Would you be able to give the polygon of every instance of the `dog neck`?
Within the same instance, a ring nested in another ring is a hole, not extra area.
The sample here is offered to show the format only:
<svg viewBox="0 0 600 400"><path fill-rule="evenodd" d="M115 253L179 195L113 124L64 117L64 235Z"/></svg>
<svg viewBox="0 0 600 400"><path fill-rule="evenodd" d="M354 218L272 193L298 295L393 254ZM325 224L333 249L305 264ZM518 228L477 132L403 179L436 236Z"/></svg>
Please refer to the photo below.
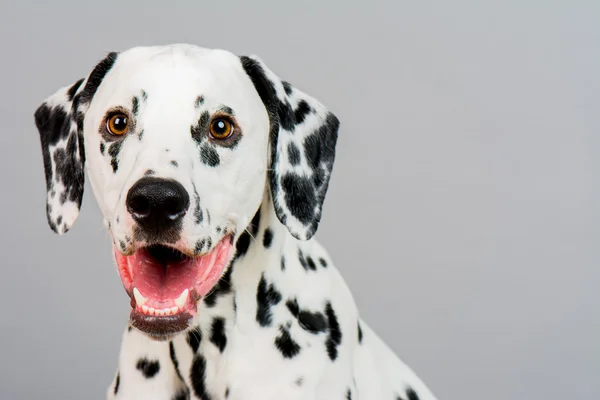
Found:
<svg viewBox="0 0 600 400"><path fill-rule="evenodd" d="M209 332L216 317L234 323L241 332L269 321L269 316L264 308L264 302L272 303L281 301L278 290L274 288L273 283L281 290L286 286L293 284L294 274L286 271L284 249L299 245L299 241L292 236L284 225L279 221L269 197L265 198L249 225L236 242L236 254L227 271L209 294L199 301L195 327L203 332Z"/></svg>

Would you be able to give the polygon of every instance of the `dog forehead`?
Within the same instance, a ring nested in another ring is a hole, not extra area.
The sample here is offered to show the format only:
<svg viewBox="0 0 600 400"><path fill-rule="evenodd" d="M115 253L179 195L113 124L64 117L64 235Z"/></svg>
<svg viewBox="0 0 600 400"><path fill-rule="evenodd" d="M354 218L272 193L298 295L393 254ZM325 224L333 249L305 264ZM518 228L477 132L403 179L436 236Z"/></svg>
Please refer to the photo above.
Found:
<svg viewBox="0 0 600 400"><path fill-rule="evenodd" d="M113 97L127 96L138 93L141 89L156 102L168 102L193 101L199 96L217 102L235 103L241 105L250 100L256 102L259 98L253 87L241 64L239 57L225 50L204 48L191 45L176 44L167 46L139 47L133 48L120 53L114 66L106 80L107 92ZM226 104L231 107L235 104Z"/></svg>

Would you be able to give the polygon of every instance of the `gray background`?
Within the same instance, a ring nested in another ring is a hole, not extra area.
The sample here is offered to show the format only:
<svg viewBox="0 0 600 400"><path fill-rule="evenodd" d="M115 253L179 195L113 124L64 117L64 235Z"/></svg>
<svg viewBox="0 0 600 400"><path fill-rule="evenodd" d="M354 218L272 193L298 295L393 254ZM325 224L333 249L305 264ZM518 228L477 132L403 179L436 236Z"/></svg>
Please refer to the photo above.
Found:
<svg viewBox="0 0 600 400"><path fill-rule="evenodd" d="M0 113L2 253L0 355L0 399L102 399L114 372L121 332L127 319L128 302L111 260L110 243L94 199L88 190L80 218L67 236L56 237L45 224L42 159L32 113L45 96L87 74L106 52L141 45L187 42L261 56L275 72L329 105L343 121L334 174L318 239L327 247L354 293L365 318L442 399L598 399L600 395L600 252L599 161L600 61L600 3L579 1L425 2L275 2L166 2L42 2L2 0L0 8Z"/></svg>

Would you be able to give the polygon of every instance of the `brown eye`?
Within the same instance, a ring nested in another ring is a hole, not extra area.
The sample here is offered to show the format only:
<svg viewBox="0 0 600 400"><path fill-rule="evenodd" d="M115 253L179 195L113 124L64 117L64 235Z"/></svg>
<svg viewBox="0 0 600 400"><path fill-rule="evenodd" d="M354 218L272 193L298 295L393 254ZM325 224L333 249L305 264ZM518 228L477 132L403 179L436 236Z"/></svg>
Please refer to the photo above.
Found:
<svg viewBox="0 0 600 400"><path fill-rule="evenodd" d="M222 140L228 138L232 134L234 129L230 121L226 119L222 118L217 118L212 121L210 125L210 135L216 139Z"/></svg>
<svg viewBox="0 0 600 400"><path fill-rule="evenodd" d="M128 129L128 119L126 115L122 114L113 114L107 121L106 126L109 133L119 136L127 133Z"/></svg>

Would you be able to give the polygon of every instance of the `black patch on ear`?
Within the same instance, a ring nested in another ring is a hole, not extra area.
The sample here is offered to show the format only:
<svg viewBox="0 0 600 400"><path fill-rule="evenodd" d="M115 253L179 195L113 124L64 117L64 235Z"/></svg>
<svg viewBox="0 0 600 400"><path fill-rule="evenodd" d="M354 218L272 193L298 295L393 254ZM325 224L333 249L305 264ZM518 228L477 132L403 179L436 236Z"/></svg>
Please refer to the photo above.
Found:
<svg viewBox="0 0 600 400"><path fill-rule="evenodd" d="M115 383L113 394L114 392L115 396L118 392L120 384L120 373L117 373Z"/></svg>
<svg viewBox="0 0 600 400"><path fill-rule="evenodd" d="M155 376L160 370L160 365L158 361L159 360L151 361L146 358L142 358L138 360L136 367L144 376L149 379Z"/></svg>
<svg viewBox="0 0 600 400"><path fill-rule="evenodd" d="M67 93L68 99L70 101L72 101L77 91L85 79L86 78L81 78L81 79L75 82L69 89Z"/></svg>
<svg viewBox="0 0 600 400"><path fill-rule="evenodd" d="M310 224L313 220L317 203L317 199L315 189L313 183L306 177L301 176L294 173L287 173L282 177L281 182L284 193L284 197L286 204L292 215L305 225Z"/></svg>
<svg viewBox="0 0 600 400"><path fill-rule="evenodd" d="M197 327L187 332L187 341L191 348L194 354L197 353L199 347L202 339L202 333L199 327Z"/></svg>
<svg viewBox="0 0 600 400"><path fill-rule="evenodd" d="M191 385L193 389L195 394L199 399L204 400L211 400L211 396L207 393L206 386L206 360L201 354L197 354L194 358L192 364L190 372Z"/></svg>
<svg viewBox="0 0 600 400"><path fill-rule="evenodd" d="M290 333L288 329L283 326L279 326L280 333L275 339L275 344L277 348L281 353L284 357L290 359L298 355L301 349L298 343L292 338Z"/></svg>
<svg viewBox="0 0 600 400"><path fill-rule="evenodd" d="M222 354L227 344L227 338L225 334L225 321L223 317L218 317L213 319L211 328L211 332L210 341L219 349Z"/></svg>
<svg viewBox="0 0 600 400"><path fill-rule="evenodd" d="M334 362L338 355L338 348L341 343L342 339L342 334L336 314L330 302L328 302L325 309L329 330L329 335L326 341L326 346L329 357Z"/></svg>
<svg viewBox="0 0 600 400"><path fill-rule="evenodd" d="M108 153L110 155L111 159L111 166L114 174L115 173L116 173L118 169L118 162L119 154L123 143L122 139L118 141L113 143L109 146Z"/></svg>
<svg viewBox="0 0 600 400"><path fill-rule="evenodd" d="M256 297L257 301L257 308L256 319L260 326L265 327L271 326L272 322L272 313L271 308L276 305L281 301L282 297L273 284L268 284L263 272L257 289L257 293Z"/></svg>
<svg viewBox="0 0 600 400"><path fill-rule="evenodd" d="M263 239L263 246L266 248L270 248L273 238L273 233L271 229L267 228L266 230L265 228Z"/></svg>
<svg viewBox="0 0 600 400"><path fill-rule="evenodd" d="M292 86L289 82L285 81L282 81L282 84L284 88L285 92L288 96L291 95L292 91Z"/></svg>
<svg viewBox="0 0 600 400"><path fill-rule="evenodd" d="M195 103L195 108L198 109L204 102L204 97L201 95L200 95L196 98Z"/></svg>
<svg viewBox="0 0 600 400"><path fill-rule="evenodd" d="M116 61L118 54L117 52L111 52L103 60L98 63L92 71L88 79L84 88L81 93L80 101L83 103L89 103L92 99L107 73L108 73Z"/></svg>
<svg viewBox="0 0 600 400"><path fill-rule="evenodd" d="M327 331L327 322L325 317L322 313L318 312L313 312L306 310L300 309L296 299L286 301L286 305L291 314L298 320L300 326L305 330L311 333L316 334Z"/></svg>
<svg viewBox="0 0 600 400"><path fill-rule="evenodd" d="M362 344L363 336L362 328L361 327L360 322L357 323L358 331L358 340L359 344Z"/></svg>
<svg viewBox="0 0 600 400"><path fill-rule="evenodd" d="M179 369L179 363L176 356L174 345L172 341L170 341L169 344L169 350L170 358L173 364L176 373L180 380L184 381Z"/></svg>
<svg viewBox="0 0 600 400"><path fill-rule="evenodd" d="M206 143L202 143L200 150L201 154L201 159L204 164L210 167L217 167L220 163L220 157L217 151L210 145Z"/></svg>
<svg viewBox="0 0 600 400"><path fill-rule="evenodd" d="M296 109L294 112L294 115L296 124L300 124L303 123L306 117L312 110L308 103L303 99L301 100L300 100Z"/></svg>
<svg viewBox="0 0 600 400"><path fill-rule="evenodd" d="M301 160L301 155L300 151L296 145L292 142L291 141L288 145L287 149L288 153L288 159L291 165L294 166L300 164Z"/></svg>

